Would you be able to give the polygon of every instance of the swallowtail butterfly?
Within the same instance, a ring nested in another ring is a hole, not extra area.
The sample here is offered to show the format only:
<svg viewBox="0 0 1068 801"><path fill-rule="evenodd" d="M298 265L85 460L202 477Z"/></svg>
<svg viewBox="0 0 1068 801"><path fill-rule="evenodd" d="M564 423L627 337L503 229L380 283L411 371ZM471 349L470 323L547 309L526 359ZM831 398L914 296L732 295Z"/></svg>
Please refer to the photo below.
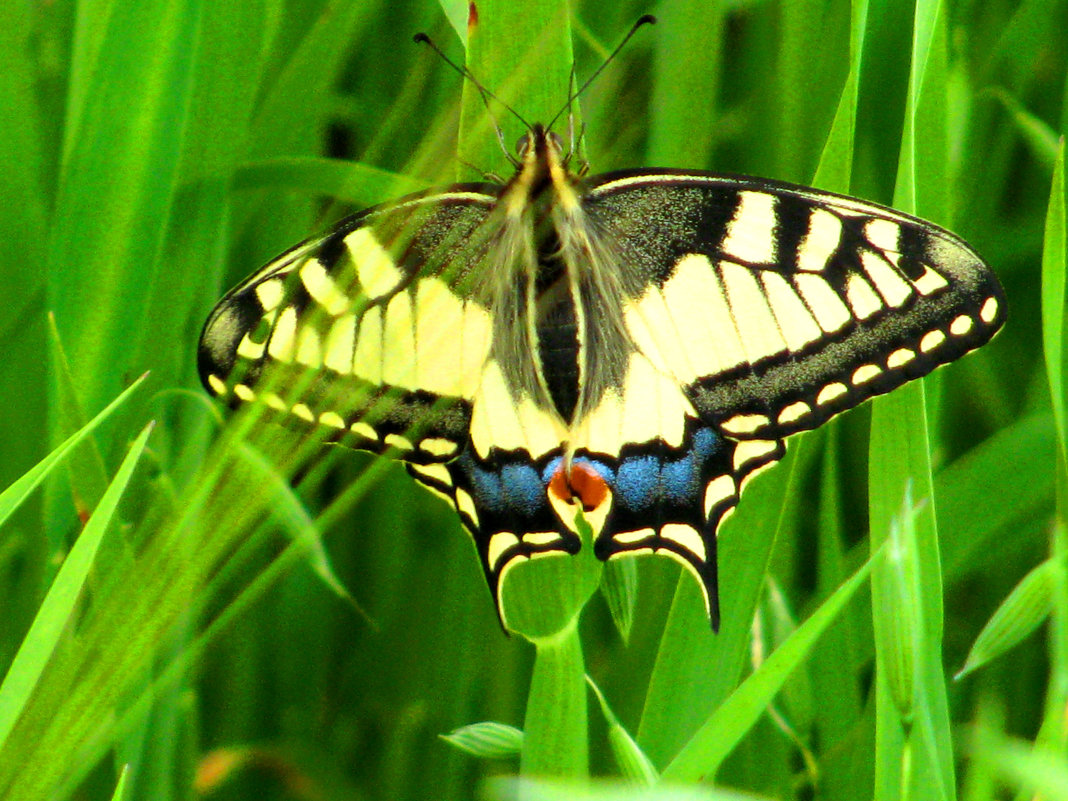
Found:
<svg viewBox="0 0 1068 801"><path fill-rule="evenodd" d="M345 445L403 459L414 478L452 503L474 541L496 603L503 574L518 560L580 550L577 511L593 529L599 559L651 551L673 557L697 575L713 627L718 626L716 535L749 478L784 456L784 439L955 359L989 340L1005 320L1004 296L996 277L964 240L933 224L866 201L765 179L673 170L628 170L584 178L571 169L558 135L535 124L521 142L516 174L506 183L457 184L362 211L275 259L228 293L211 312L199 341L199 374L209 391L237 403L257 400L291 422L317 427Z"/></svg>

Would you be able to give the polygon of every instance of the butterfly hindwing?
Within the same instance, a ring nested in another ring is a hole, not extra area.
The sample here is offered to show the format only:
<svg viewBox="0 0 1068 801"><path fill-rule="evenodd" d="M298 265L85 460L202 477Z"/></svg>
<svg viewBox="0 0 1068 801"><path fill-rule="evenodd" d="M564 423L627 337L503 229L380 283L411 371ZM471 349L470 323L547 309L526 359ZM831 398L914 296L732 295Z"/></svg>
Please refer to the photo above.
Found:
<svg viewBox="0 0 1068 801"><path fill-rule="evenodd" d="M987 341L1004 321L1004 296L997 281L976 254L958 237L932 224L871 203L771 181L676 172L635 172L599 176L585 200L591 216L626 257L629 298L625 312L628 330L642 352L679 381L702 418L735 438L778 438L817 426L833 415L924 374Z"/></svg>

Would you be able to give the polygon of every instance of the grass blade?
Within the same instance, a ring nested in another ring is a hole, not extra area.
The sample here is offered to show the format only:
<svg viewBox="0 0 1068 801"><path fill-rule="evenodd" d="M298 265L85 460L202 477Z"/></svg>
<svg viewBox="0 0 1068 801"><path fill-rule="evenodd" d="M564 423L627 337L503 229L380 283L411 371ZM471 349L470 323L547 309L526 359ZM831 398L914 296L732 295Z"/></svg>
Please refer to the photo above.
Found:
<svg viewBox="0 0 1068 801"><path fill-rule="evenodd" d="M0 688L0 756L9 735L47 664L73 612L101 541L138 463L154 425L150 423L136 439L70 553L64 561L30 628ZM19 756L12 754L6 758L17 760Z"/></svg>
<svg viewBox="0 0 1068 801"><path fill-rule="evenodd" d="M872 567L880 559L877 552L833 594L769 656L767 660L732 693L708 719L664 771L662 777L665 782L694 782L714 775L722 761L762 714L794 670L800 666L820 636L842 611L858 589L866 582Z"/></svg>
<svg viewBox="0 0 1068 801"><path fill-rule="evenodd" d="M60 444L46 457L0 494L0 525L2 525L27 498L32 491L42 483L56 466L65 458L104 421L123 405L145 380L143 375L83 427Z"/></svg>

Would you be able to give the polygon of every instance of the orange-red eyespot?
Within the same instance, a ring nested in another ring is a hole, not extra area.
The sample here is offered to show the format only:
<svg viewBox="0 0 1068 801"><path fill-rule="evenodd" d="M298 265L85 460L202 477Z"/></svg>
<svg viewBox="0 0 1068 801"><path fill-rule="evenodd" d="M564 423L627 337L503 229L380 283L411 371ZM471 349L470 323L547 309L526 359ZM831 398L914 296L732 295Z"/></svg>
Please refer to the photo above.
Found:
<svg viewBox="0 0 1068 801"><path fill-rule="evenodd" d="M600 474L590 465L579 462L572 462L569 476L561 462L550 481L548 489L558 498L569 503L580 502L584 511L588 512L599 508L605 501L609 493L609 488Z"/></svg>

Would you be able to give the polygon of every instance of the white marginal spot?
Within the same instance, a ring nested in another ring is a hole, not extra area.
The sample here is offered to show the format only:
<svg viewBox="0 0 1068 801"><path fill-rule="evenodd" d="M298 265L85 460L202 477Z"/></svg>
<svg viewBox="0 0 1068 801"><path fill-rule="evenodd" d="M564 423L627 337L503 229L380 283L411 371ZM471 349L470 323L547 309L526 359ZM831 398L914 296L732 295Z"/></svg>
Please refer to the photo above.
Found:
<svg viewBox="0 0 1068 801"><path fill-rule="evenodd" d="M285 362L292 361L296 346L297 320L297 312L295 307L289 306L281 312L271 332L268 347L268 354L274 359Z"/></svg>
<svg viewBox="0 0 1068 801"><path fill-rule="evenodd" d="M337 317L351 307L351 300L336 284L322 263L317 259L312 258L307 260L300 269L300 277L308 294L322 306L329 315Z"/></svg>
<svg viewBox="0 0 1068 801"><path fill-rule="evenodd" d="M240 384L235 385L233 390L236 397L242 401L251 402L255 397L255 393L248 385L238 383Z"/></svg>
<svg viewBox="0 0 1068 801"><path fill-rule="evenodd" d="M227 393L228 389L224 381L216 375L212 374L208 376L208 383L213 392L218 395L224 395Z"/></svg>
<svg viewBox="0 0 1068 801"><path fill-rule="evenodd" d="M343 418L337 413L332 411L328 411L321 414L319 418L319 422L326 426L339 429L345 429L346 425Z"/></svg>
<svg viewBox="0 0 1068 801"><path fill-rule="evenodd" d="M383 440L384 444L401 451L410 451L414 449L414 444L407 437L394 433L386 434Z"/></svg>
<svg viewBox="0 0 1068 801"><path fill-rule="evenodd" d="M350 431L359 436L369 440L377 442L379 438L375 429L369 424L362 421L356 421L350 427Z"/></svg>
<svg viewBox="0 0 1068 801"><path fill-rule="evenodd" d="M738 443L733 454L733 468L735 472L741 471L747 465L756 461L762 461L775 452L777 445L777 440L749 440Z"/></svg>
<svg viewBox="0 0 1068 801"><path fill-rule="evenodd" d="M417 387L416 366L415 322L413 317L412 300L410 293L405 291L392 296L385 311L382 335L382 349L380 355L382 363L382 381L393 386L415 389Z"/></svg>
<svg viewBox="0 0 1068 801"><path fill-rule="evenodd" d="M811 408L809 404L803 401L798 401L783 408L779 415L777 422L782 425L792 423L811 413Z"/></svg>
<svg viewBox="0 0 1068 801"><path fill-rule="evenodd" d="M721 424L722 429L728 433L737 435L753 433L759 429L768 425L769 421L768 416L761 414L746 414L744 415L736 415L730 418Z"/></svg>
<svg viewBox="0 0 1068 801"><path fill-rule="evenodd" d="M773 271L762 271L760 275L764 290L783 338L788 348L795 352L816 341L821 337L821 329L796 292L782 275Z"/></svg>
<svg viewBox="0 0 1068 801"><path fill-rule="evenodd" d="M996 317L998 312L998 300L994 297L989 297L984 303L980 312L980 318L984 323L991 324Z"/></svg>
<svg viewBox="0 0 1068 801"><path fill-rule="evenodd" d="M262 282L256 286L255 291L257 298L265 313L270 312L277 308L282 302L284 295L284 284L282 279L278 278L274 278Z"/></svg>
<svg viewBox="0 0 1068 801"><path fill-rule="evenodd" d="M308 422L315 422L315 416L307 404L297 403L292 407L291 411L293 415Z"/></svg>
<svg viewBox="0 0 1068 801"><path fill-rule="evenodd" d="M699 533L690 525L675 523L668 523L661 528L660 536L673 542L687 550L702 562L707 561L707 552Z"/></svg>
<svg viewBox="0 0 1068 801"><path fill-rule="evenodd" d="M631 545L655 536L655 531L651 528L647 527L640 530L619 532L613 535L613 539L622 544ZM636 553L636 550L629 553Z"/></svg>
<svg viewBox="0 0 1068 801"><path fill-rule="evenodd" d="M487 560L491 570L496 570L500 561L506 552L519 544L519 540L514 533L507 532L499 532L491 536L488 546L487 553Z"/></svg>
<svg viewBox="0 0 1068 801"><path fill-rule="evenodd" d="M915 357L915 352L907 348L900 348L891 353L887 360L887 367L890 369L897 369L912 361Z"/></svg>
<svg viewBox="0 0 1068 801"><path fill-rule="evenodd" d="M288 411L288 405L277 393L270 392L263 395L264 403L271 408L280 411Z"/></svg>
<svg viewBox="0 0 1068 801"><path fill-rule="evenodd" d="M457 487L455 491L455 501L457 509L468 517L476 526L479 525L479 519L474 501L471 495L461 487Z"/></svg>
<svg viewBox="0 0 1068 801"><path fill-rule="evenodd" d="M973 320L969 315L963 314L955 318L952 322L949 329L952 334L956 336L962 336L970 332L973 326Z"/></svg>
<svg viewBox="0 0 1068 801"><path fill-rule="evenodd" d="M549 545L561 541L560 535L556 532L528 532L523 534L522 539L523 543L538 546Z"/></svg>
<svg viewBox="0 0 1068 801"><path fill-rule="evenodd" d="M797 253L797 266L799 270L810 272L819 272L824 270L829 260L837 251L841 235L841 223L837 215L815 206L810 214L807 232L799 245Z"/></svg>
<svg viewBox="0 0 1068 801"><path fill-rule="evenodd" d="M901 306L913 295L913 291L909 284L886 260L876 253L866 251L861 254L861 263L869 278L883 299L890 307L897 308Z"/></svg>
<svg viewBox="0 0 1068 801"><path fill-rule="evenodd" d="M882 370L879 366L872 364L865 364L855 370L851 379L853 385L860 385L869 381L881 374Z"/></svg>
<svg viewBox="0 0 1068 801"><path fill-rule="evenodd" d="M888 219L875 218L868 221L864 227L864 233L869 243L883 251L896 252L900 251L899 237L900 233L900 225Z"/></svg>
<svg viewBox="0 0 1068 801"><path fill-rule="evenodd" d="M745 352L749 361L755 363L765 358L781 353L786 350L786 346L764 294L752 270L729 262L721 262L720 267L734 321Z"/></svg>
<svg viewBox="0 0 1068 801"><path fill-rule="evenodd" d="M370 227L362 227L346 236L344 240L352 259L363 292L371 299L383 297L395 289L404 280L404 275L394 260L377 239Z"/></svg>
<svg viewBox="0 0 1068 801"><path fill-rule="evenodd" d="M458 445L449 439L437 437L430 437L422 440L419 444L420 449L435 456L444 457L449 457L455 454L458 449Z"/></svg>
<svg viewBox="0 0 1068 801"><path fill-rule="evenodd" d="M825 333L835 333L847 325L852 319L849 310L838 295L821 276L810 273L797 273L792 277L800 294L821 328Z"/></svg>
<svg viewBox="0 0 1068 801"><path fill-rule="evenodd" d="M924 265L924 273L917 279L912 282L916 289L923 295L930 295L948 286L946 279L926 265Z"/></svg>
<svg viewBox="0 0 1068 801"><path fill-rule="evenodd" d="M324 345L324 357L323 362L325 366L341 374L347 374L352 373L356 339L356 319L354 313L342 314L335 320L326 338Z"/></svg>
<svg viewBox="0 0 1068 801"><path fill-rule="evenodd" d="M381 307L373 306L367 310L360 321L352 369L354 374L373 383L382 383L383 353L384 346L382 334L382 324Z"/></svg>
<svg viewBox="0 0 1068 801"><path fill-rule="evenodd" d="M714 509L725 501L731 501L736 495L736 486L732 476L725 474L712 479L706 486L704 497L704 512L707 518Z"/></svg>
<svg viewBox="0 0 1068 801"><path fill-rule="evenodd" d="M825 405L833 402L846 395L848 390L844 383L837 382L825 385L818 394L816 401L818 405Z"/></svg>
<svg viewBox="0 0 1068 801"><path fill-rule="evenodd" d="M429 480L448 487L452 487L452 480L451 475L446 467L441 464L416 465L414 464L409 467L419 475Z"/></svg>
<svg viewBox="0 0 1068 801"><path fill-rule="evenodd" d="M933 330L924 335L920 342L920 351L924 353L930 352L940 346L946 339L945 334L939 330Z"/></svg>
<svg viewBox="0 0 1068 801"><path fill-rule="evenodd" d="M866 320L882 308L882 302L869 283L857 273L852 273L847 276L846 287L846 297L855 317L860 320Z"/></svg>
<svg viewBox="0 0 1068 801"><path fill-rule="evenodd" d="M739 202L732 219L728 224L722 247L725 252L737 259L754 264L770 264L776 261L777 226L776 199L771 193L756 191L740 191Z"/></svg>

